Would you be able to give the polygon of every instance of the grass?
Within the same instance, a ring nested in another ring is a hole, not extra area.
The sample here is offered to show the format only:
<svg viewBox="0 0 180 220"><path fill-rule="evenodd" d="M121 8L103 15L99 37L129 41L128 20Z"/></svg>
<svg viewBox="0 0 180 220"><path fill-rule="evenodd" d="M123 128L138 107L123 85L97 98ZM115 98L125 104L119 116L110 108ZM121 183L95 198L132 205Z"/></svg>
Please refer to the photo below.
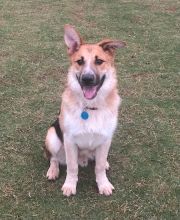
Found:
<svg viewBox="0 0 180 220"><path fill-rule="evenodd" d="M105 220L120 219L174 220L179 218L179 176L180 176L178 135L179 115L179 84L180 64L179 59L180 45L179 20L180 5L178 0L168 0L160 1L144 0L91 1L39 0L35 1L11 0L0 0L0 42L1 47L0 58L0 121L0 219L101 219ZM43 158L42 148L46 131L49 125L56 117L60 103L60 99L66 80L66 73L69 64L63 40L63 26L67 23L74 24L88 42L96 42L106 37L125 40L129 46L125 49L118 51L116 59L118 71L119 85L119 90L123 100L120 112L119 123L112 145L109 158L111 170L107 173L116 189L111 197L98 196L94 175L93 166L80 170L77 196L69 198L63 197L60 188L64 182L66 171L63 167L59 180L55 182L48 182L45 177L49 162Z"/></svg>

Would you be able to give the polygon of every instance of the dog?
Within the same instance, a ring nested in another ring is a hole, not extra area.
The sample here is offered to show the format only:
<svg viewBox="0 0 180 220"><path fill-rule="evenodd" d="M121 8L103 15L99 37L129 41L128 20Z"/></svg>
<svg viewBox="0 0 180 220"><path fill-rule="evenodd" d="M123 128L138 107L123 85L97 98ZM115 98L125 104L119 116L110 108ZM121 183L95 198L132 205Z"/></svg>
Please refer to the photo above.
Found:
<svg viewBox="0 0 180 220"><path fill-rule="evenodd" d="M76 187L78 179L78 165L83 166L87 166L89 160L95 160L95 175L99 193L107 196L111 195L114 188L106 176L106 171L109 167L107 160L113 134L117 124L118 114L118 110L121 100L118 94L117 85L116 69L114 65L115 49L125 47L126 43L120 40L112 40L106 39L94 44L85 43L72 25L65 25L64 30L64 38L71 64L68 73L67 85L65 90L62 95L62 101L60 109L60 113L57 119L48 130L45 141L45 149L50 161L50 166L47 172L47 178L54 181L59 175L59 164L67 164L67 173L65 181L62 187L63 195L68 196L76 194Z"/></svg>

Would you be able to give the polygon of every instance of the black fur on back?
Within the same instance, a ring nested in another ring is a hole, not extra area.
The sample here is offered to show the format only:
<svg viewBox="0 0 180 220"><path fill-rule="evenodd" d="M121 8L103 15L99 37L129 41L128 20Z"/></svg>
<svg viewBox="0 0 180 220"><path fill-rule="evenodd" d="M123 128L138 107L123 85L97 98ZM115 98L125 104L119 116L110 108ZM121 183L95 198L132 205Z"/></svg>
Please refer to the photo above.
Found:
<svg viewBox="0 0 180 220"><path fill-rule="evenodd" d="M54 127L57 135L63 144L63 134L61 128L60 129L59 119L57 118L55 122L50 126L53 127Z"/></svg>

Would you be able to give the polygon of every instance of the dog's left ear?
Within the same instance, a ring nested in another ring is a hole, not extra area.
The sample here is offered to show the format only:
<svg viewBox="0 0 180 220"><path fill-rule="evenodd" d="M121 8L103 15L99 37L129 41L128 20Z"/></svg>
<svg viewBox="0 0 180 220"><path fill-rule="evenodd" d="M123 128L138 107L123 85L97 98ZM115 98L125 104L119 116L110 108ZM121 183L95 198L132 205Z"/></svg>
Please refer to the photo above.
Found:
<svg viewBox="0 0 180 220"><path fill-rule="evenodd" d="M80 48L81 43L82 45L82 40L78 33L74 28L73 26L67 24L67 25L64 26L64 36L65 44L67 45L68 49L68 54L71 55Z"/></svg>
<svg viewBox="0 0 180 220"><path fill-rule="evenodd" d="M120 48L122 48L126 46L126 43L122 41L118 40L112 40L106 39L108 40L104 40L98 43L98 45L102 47L104 51L107 51L113 54L115 50L115 49Z"/></svg>

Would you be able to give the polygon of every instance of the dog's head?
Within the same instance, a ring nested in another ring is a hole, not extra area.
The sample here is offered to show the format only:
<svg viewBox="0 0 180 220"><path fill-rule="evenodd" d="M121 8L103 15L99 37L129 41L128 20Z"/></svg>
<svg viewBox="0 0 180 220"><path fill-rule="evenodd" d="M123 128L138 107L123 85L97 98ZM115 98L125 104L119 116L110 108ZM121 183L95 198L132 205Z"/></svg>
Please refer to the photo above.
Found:
<svg viewBox="0 0 180 220"><path fill-rule="evenodd" d="M121 48L125 46L125 42L117 40L111 40L107 39L95 44L88 44L84 43L80 36L73 27L69 25L65 25L64 39L68 49L68 54L70 58L71 63L70 72L69 71L70 77L71 85L77 88L77 83L79 84L85 98L89 100L94 99L98 93L101 88L108 79L116 76L111 76L114 72L114 54L116 48Z"/></svg>

